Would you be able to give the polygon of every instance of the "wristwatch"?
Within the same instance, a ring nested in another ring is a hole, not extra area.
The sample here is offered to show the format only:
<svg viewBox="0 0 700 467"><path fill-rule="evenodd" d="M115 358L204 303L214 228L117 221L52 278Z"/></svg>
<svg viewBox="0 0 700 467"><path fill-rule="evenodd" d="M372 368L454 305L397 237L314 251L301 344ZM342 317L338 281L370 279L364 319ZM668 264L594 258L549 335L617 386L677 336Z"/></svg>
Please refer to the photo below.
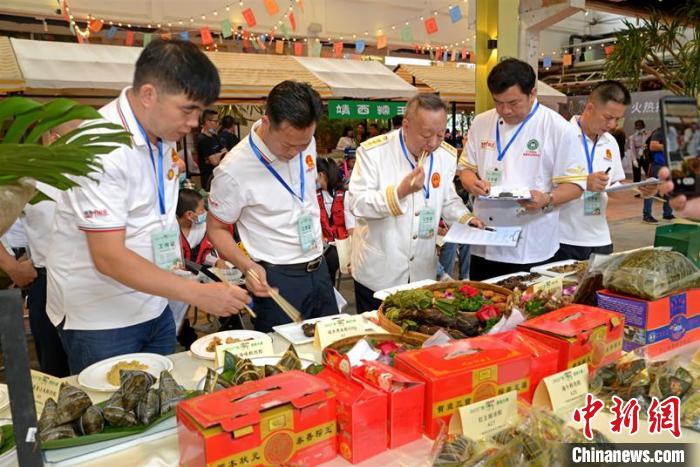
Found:
<svg viewBox="0 0 700 467"><path fill-rule="evenodd" d="M555 206L554 205L553 200L553 196L551 192L546 193L546 194L549 198L549 199L546 205L542 208L542 212L545 214L552 212Z"/></svg>

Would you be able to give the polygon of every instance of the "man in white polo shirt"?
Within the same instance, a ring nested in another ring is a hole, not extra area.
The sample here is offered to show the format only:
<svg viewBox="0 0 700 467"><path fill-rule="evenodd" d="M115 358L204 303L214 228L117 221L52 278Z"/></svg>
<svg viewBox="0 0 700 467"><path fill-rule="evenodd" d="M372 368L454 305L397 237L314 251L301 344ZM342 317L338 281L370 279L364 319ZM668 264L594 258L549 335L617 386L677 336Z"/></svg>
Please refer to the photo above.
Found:
<svg viewBox="0 0 700 467"><path fill-rule="evenodd" d="M255 329L269 333L274 326L291 321L268 295L269 286L278 288L281 295L300 311L305 319L338 313L338 309L323 252L319 204L316 195L316 147L313 135L323 111L319 94L307 84L285 80L273 88L267 98L265 115L253 125L250 134L232 149L215 169L209 199L208 236L221 257L230 261L246 275L246 286L254 295ZM234 222L249 258L234 243L227 226Z"/></svg>
<svg viewBox="0 0 700 467"><path fill-rule="evenodd" d="M555 208L579 197L584 189L587 176L583 153L574 149L579 142L573 128L563 117L538 102L536 96L536 77L531 65L513 58L498 63L489 74L487 84L497 107L477 116L469 130L467 146L459 160L460 178L465 189L477 197L487 195L492 185L528 188L532 199L520 202L476 199L473 212L488 225L522 227L522 233L517 247L485 246L471 246L470 280L480 280L520 271L527 271L532 267L550 260L559 249L558 212Z"/></svg>
<svg viewBox="0 0 700 467"><path fill-rule="evenodd" d="M586 157L588 175L586 189L583 196L564 205L560 210L560 248L554 260L564 260L568 259L587 260L592 253L609 254L614 251L606 216L608 196L603 190L626 179L617 142L608 131L616 128L619 120L624 117L625 110L631 99L628 91L619 81L604 81L596 86L590 93L584 110L580 116L573 116L569 123L579 135L578 148Z"/></svg>
<svg viewBox="0 0 700 467"><path fill-rule="evenodd" d="M172 353L175 348L175 326L167 299L189 302L211 313L226 316L237 312L249 301L246 291L221 284L201 284L178 277L169 270L180 258L177 224L175 214L178 189L178 171L174 142L197 126L200 112L218 96L220 84L217 69L195 45L186 41L152 41L142 52L136 64L133 87L124 89L119 97L100 110L106 121L123 126L132 136L132 147L120 146L102 158L103 172L94 175L95 180L81 180L81 186L64 193L57 203L54 235L47 263L48 276L47 313L57 327L68 357L71 373L77 373L90 364L113 356L136 352Z"/></svg>
<svg viewBox="0 0 700 467"><path fill-rule="evenodd" d="M447 116L445 103L436 95L420 94L408 101L401 129L366 140L357 151L357 161L350 183L349 197L351 210L356 217L351 260L357 308L361 312L377 309L381 302L373 298L374 292L382 289L435 277L437 263L436 240L439 221L442 217L450 224L460 222L482 227L482 223L471 214L455 190L454 184L457 150L444 141Z"/></svg>

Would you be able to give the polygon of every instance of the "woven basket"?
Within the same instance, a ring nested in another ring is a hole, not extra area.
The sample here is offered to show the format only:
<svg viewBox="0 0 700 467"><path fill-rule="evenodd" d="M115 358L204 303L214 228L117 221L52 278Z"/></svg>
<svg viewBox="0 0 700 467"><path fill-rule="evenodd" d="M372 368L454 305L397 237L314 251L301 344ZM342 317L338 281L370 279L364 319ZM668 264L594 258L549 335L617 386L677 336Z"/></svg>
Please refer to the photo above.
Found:
<svg viewBox="0 0 700 467"><path fill-rule="evenodd" d="M507 299L512 293L512 291L496 285L480 282L468 281L453 281L449 282L441 282L420 288L433 291L443 291L449 288L453 289L462 287L464 285L468 285L483 291L489 290L501 294ZM400 326L386 317L383 312L384 304L382 304L379 309L377 315L379 325L386 330L393 334L401 334L409 338L423 342L432 336L412 331L404 332Z"/></svg>

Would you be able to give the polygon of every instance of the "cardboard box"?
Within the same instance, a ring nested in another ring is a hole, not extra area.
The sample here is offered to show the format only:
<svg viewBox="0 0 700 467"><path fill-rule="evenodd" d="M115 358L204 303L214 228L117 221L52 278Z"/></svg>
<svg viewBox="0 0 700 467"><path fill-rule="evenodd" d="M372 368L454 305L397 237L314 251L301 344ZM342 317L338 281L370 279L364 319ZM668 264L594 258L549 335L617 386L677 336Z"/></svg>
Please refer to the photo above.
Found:
<svg viewBox="0 0 700 467"><path fill-rule="evenodd" d="M422 437L423 429L423 407L425 388L424 383L392 367L380 362L365 362L365 366L353 368L352 372L353 376L362 383L369 385L385 393L388 399L388 447L392 449Z"/></svg>
<svg viewBox="0 0 700 467"><path fill-rule="evenodd" d="M460 407L514 390L520 395L526 395L530 390L530 376L531 358L506 342L491 336L481 336L473 338L455 341L445 345L405 352L398 354L395 359L396 368L426 383L424 414L424 429L427 436L434 438L438 435L442 422L449 425L449 419Z"/></svg>
<svg viewBox="0 0 700 467"><path fill-rule="evenodd" d="M639 347L646 346L644 350L648 357L653 357L680 347L692 342L700 341L700 289L694 289L682 292L654 301L650 301L616 294L606 290L598 292L598 303L599 307L623 314L625 321L623 350L629 352Z"/></svg>
<svg viewBox="0 0 700 467"><path fill-rule="evenodd" d="M386 450L388 438L387 427L388 402L386 394L354 380L348 375L327 367L316 376L326 382L335 395L337 403L338 447L339 454L352 463L359 463Z"/></svg>
<svg viewBox="0 0 700 467"><path fill-rule="evenodd" d="M327 384L318 378L299 371L291 371L184 401L177 405L176 412L180 453L180 465L189 467L200 466L252 466L288 463L303 465L316 465L332 459L337 456L336 423L336 401Z"/></svg>
<svg viewBox="0 0 700 467"><path fill-rule="evenodd" d="M542 379L558 372L558 350L543 343L539 340L529 335L523 333L516 330L495 334L494 336L512 345L520 351L531 356L530 387L528 392L522 396L528 402L532 402L532 398L535 390Z"/></svg>
<svg viewBox="0 0 700 467"><path fill-rule="evenodd" d="M517 330L534 338L558 350L558 363L557 372L583 364L588 363L591 370L597 367L612 362L621 356L622 346L624 317L617 313L590 306L580 305L571 305L529 320L518 326Z"/></svg>
<svg viewBox="0 0 700 467"><path fill-rule="evenodd" d="M655 236L654 247L667 246L689 258L696 266L700 267L700 225L686 224L671 224L657 227Z"/></svg>

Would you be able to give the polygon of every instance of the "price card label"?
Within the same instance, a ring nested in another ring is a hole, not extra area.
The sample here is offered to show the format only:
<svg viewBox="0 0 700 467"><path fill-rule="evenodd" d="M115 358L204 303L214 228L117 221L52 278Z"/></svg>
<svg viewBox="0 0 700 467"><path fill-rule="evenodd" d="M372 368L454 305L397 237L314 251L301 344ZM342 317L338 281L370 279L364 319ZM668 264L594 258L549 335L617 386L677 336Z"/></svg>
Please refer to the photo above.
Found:
<svg viewBox="0 0 700 467"><path fill-rule="evenodd" d="M553 295L557 297L561 297L563 286L563 276L558 276L541 281L533 284L533 293L538 293L536 292L543 291L545 293Z"/></svg>
<svg viewBox="0 0 700 467"><path fill-rule="evenodd" d="M44 406L47 399L52 398L57 401L62 380L62 379L34 370L30 370L31 372L32 385L37 415L41 414Z"/></svg>
<svg viewBox="0 0 700 467"><path fill-rule="evenodd" d="M361 315L354 315L352 316L336 319L323 320L316 323L316 327L314 344L317 348L322 349L334 342L348 337L376 333L388 333L384 329L368 320Z"/></svg>
<svg viewBox="0 0 700 467"><path fill-rule="evenodd" d="M578 366L556 374L543 378L536 390L533 399L533 405L553 410L556 413L568 417L571 411L583 404L585 396L588 391L588 364L583 364Z"/></svg>
<svg viewBox="0 0 700 467"><path fill-rule="evenodd" d="M270 339L251 339L228 344L224 344L216 346L215 353L215 359L217 368L224 365L224 352L227 351L241 358L252 358L275 355L272 343Z"/></svg>
<svg viewBox="0 0 700 467"><path fill-rule="evenodd" d="M452 417L450 424L450 433L460 433L473 440L477 440L491 436L515 424L517 420L517 391L512 391L502 395L461 407L456 415Z"/></svg>

